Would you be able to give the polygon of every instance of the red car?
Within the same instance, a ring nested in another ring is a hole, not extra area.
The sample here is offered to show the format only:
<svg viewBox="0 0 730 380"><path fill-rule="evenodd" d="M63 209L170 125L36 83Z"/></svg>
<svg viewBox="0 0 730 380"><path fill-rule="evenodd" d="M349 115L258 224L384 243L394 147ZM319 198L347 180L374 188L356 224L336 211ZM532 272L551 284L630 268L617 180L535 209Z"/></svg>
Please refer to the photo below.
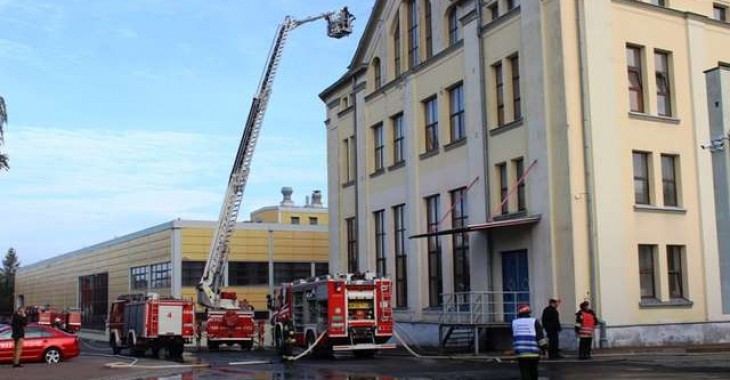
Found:
<svg viewBox="0 0 730 380"><path fill-rule="evenodd" d="M23 349L20 362L41 361L52 364L78 356L80 352L78 336L73 335L51 327L34 324L30 324L25 329L25 336L23 344ZM14 341L11 336L13 330L8 326L2 326L0 329L0 362L8 363L12 361L13 355Z"/></svg>

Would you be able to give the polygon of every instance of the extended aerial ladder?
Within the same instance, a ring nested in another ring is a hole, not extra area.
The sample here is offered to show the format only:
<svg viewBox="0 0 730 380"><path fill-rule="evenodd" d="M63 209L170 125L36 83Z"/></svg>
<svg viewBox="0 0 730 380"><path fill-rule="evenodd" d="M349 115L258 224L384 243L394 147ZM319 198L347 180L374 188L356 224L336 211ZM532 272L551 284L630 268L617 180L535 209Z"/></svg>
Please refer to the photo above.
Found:
<svg viewBox="0 0 730 380"><path fill-rule="evenodd" d="M231 173L217 225L213 238L208 259L198 286L198 303L210 310L239 310L236 298L228 292L221 292L224 283L224 273L229 253L229 242L235 227L250 169L254 151L271 93L275 76L278 68L284 47L290 32L301 25L321 19L327 20L327 35L339 39L352 33L352 24L355 18L346 7L337 12L329 12L297 20L287 16L279 26L269 52L269 56L260 79L257 92L253 98Z"/></svg>

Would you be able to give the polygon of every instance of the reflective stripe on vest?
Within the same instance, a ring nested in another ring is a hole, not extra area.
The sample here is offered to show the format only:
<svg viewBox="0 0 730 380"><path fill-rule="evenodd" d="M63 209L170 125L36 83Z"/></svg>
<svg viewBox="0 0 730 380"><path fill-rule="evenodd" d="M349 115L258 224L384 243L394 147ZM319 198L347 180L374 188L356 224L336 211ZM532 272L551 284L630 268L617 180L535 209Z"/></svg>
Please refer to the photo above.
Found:
<svg viewBox="0 0 730 380"><path fill-rule="evenodd" d="M530 356L539 357L540 350L537 344L537 334L535 328L536 318L519 318L512 321L513 341L513 345L516 355L522 357L528 357Z"/></svg>

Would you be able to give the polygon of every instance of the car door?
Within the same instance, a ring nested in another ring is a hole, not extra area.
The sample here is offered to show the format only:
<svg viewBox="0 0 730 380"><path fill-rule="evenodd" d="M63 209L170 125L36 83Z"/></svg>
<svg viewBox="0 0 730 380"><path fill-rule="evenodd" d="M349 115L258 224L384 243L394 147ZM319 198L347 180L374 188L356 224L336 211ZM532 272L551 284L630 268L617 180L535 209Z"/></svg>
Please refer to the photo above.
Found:
<svg viewBox="0 0 730 380"><path fill-rule="evenodd" d="M44 341L48 338L43 338L41 328L37 326L30 326L25 329L25 334L23 346L23 351L21 357L24 359L35 359L39 357L42 353L45 347Z"/></svg>
<svg viewBox="0 0 730 380"><path fill-rule="evenodd" d="M4 330L0 331L0 362L8 362L12 360L12 356L14 344L12 337L12 330L9 328Z"/></svg>

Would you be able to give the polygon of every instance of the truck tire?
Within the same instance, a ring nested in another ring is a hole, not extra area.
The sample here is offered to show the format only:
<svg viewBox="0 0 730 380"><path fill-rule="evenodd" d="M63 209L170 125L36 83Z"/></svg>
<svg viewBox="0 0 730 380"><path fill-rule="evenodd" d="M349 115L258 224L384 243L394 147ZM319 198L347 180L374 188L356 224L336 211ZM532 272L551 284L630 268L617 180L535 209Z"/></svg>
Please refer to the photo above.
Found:
<svg viewBox="0 0 730 380"><path fill-rule="evenodd" d="M275 330L274 340L274 344L276 348L279 355L283 355L285 351L284 344L284 340L283 333L280 327L278 325Z"/></svg>
<svg viewBox="0 0 730 380"><path fill-rule="evenodd" d="M251 350L253 346L253 341L251 340L249 341L245 341L239 344L242 350Z"/></svg>
<svg viewBox="0 0 730 380"><path fill-rule="evenodd" d="M316 339L313 330L309 330L306 334L306 343L307 349L311 349L310 354L314 354L316 350L316 348L311 348L315 345Z"/></svg>
<svg viewBox="0 0 730 380"><path fill-rule="evenodd" d="M112 336L110 338L110 346L112 350L113 355L120 355L121 351L121 347L118 346L115 337L113 333Z"/></svg>

